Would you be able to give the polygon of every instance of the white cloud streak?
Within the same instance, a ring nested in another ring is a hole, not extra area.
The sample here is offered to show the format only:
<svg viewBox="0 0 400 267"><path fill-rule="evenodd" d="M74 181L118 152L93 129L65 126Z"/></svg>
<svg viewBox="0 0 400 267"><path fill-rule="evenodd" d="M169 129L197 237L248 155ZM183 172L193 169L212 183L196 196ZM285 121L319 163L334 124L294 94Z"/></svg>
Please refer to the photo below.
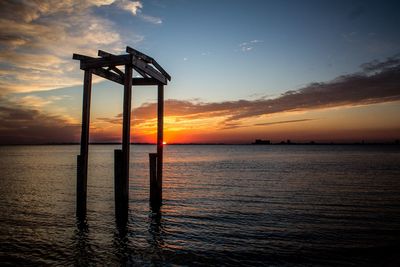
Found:
<svg viewBox="0 0 400 267"><path fill-rule="evenodd" d="M98 49L102 49L117 53L125 44L134 45L143 40L143 36L133 33L121 35L113 21L101 16L93 11L97 8L115 8L128 11L134 16L141 14L142 3L138 1L118 0L68 0L60 1L44 0L16 1L6 0L0 2L0 47L1 51L0 58L0 95L15 92L23 92L53 89L81 84L82 77L78 64L73 64L71 57L73 53L90 54L95 55ZM157 23L157 18L151 16L145 20L151 23Z"/></svg>
<svg viewBox="0 0 400 267"><path fill-rule="evenodd" d="M254 46L259 43L263 43L263 41L261 40L255 39L253 40L239 44L239 46L242 52L248 52L254 49Z"/></svg>

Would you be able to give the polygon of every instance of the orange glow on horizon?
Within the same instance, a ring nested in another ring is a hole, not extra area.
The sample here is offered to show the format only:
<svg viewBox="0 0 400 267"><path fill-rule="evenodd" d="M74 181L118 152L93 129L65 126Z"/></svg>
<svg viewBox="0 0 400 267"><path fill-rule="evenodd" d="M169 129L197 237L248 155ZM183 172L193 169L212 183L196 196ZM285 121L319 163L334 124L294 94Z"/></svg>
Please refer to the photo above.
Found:
<svg viewBox="0 0 400 267"><path fill-rule="evenodd" d="M329 109L312 110L300 112L283 112L275 114L268 114L256 117L245 118L231 122L226 117L220 116L205 118L195 118L188 116L179 118L171 116L165 116L164 139L163 145L174 143L250 143L257 139L267 139L273 142L279 142L289 139L293 141L314 141L318 142L343 141L358 141L363 140L378 141L397 140L399 135L398 117L394 114L398 113L399 107L398 102L372 105ZM93 122L91 126L91 140L99 142L112 142L121 140L121 124L99 120ZM157 143L157 126L154 117L133 123L132 137L130 141L140 143Z"/></svg>

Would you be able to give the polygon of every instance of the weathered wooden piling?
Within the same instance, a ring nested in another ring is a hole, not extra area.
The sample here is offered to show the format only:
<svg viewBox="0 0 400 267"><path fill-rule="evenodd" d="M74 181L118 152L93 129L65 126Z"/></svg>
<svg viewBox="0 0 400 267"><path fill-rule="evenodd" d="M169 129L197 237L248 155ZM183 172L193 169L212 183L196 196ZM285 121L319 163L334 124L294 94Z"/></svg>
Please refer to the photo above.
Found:
<svg viewBox="0 0 400 267"><path fill-rule="evenodd" d="M159 203L161 206L162 202L162 188L163 160L163 145L164 147L163 138L163 129L164 107L164 89L163 85L159 84L158 87L158 91L157 120L158 120L157 127L157 180L159 199Z"/></svg>
<svg viewBox="0 0 400 267"><path fill-rule="evenodd" d="M129 198L129 170L130 148L130 138L131 116L131 109L132 87L132 66L128 63L125 67L124 83L123 118L122 143L122 175L120 185L121 185L120 198L115 200L116 204L120 207L120 211L116 217L127 218ZM118 200L121 203L117 203Z"/></svg>
<svg viewBox="0 0 400 267"><path fill-rule="evenodd" d="M78 155L77 160L77 207L76 211L77 217L85 217L86 214L87 204L86 200L87 196L87 181L88 159L89 128L90 116L90 104L91 96L92 78L92 74L91 70L85 70L84 76L83 95L82 120L81 140L80 155Z"/></svg>
<svg viewBox="0 0 400 267"><path fill-rule="evenodd" d="M160 200L159 188L157 180L157 153L150 153L149 155L149 159L150 189L150 206L151 206L153 210L155 210L159 209L161 203L160 202L161 198Z"/></svg>
<svg viewBox="0 0 400 267"><path fill-rule="evenodd" d="M115 213L117 218L124 217L125 211L124 213L125 208L123 204L125 203L123 200L123 172L122 163L123 153L121 149L117 149L115 150L114 151L114 189L115 209Z"/></svg>
<svg viewBox="0 0 400 267"><path fill-rule="evenodd" d="M91 91L93 74L120 84L124 85L123 114L122 145L122 150L115 150L114 159L114 171L115 209L117 222L126 221L128 212L129 196L129 167L130 145L131 104L132 96L132 85L158 85L158 98L157 149L157 153L150 157L151 164L150 171L153 196L149 198L160 207L162 198L162 175L163 153L163 139L164 87L171 78L167 72L152 58L132 48L126 47L126 55L114 55L101 50L97 51L100 58L96 58L77 54L73 54L73 59L80 60L80 68L85 71L83 90L82 126L80 155L77 156L77 208L76 213L79 218L85 218L86 212L87 184L88 156L90 108ZM141 78L137 77L133 78L133 70L140 74ZM117 66L125 66L125 71L120 70Z"/></svg>

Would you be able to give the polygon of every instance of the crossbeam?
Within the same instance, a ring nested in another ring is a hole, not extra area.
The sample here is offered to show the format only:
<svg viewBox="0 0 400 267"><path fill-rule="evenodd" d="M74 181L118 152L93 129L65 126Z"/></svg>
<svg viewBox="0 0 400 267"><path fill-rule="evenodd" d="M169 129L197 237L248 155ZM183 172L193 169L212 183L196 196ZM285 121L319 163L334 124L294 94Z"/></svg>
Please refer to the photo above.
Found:
<svg viewBox="0 0 400 267"><path fill-rule="evenodd" d="M120 65L127 65L132 63L132 56L128 55L120 55L116 56L111 56L103 58L95 58L91 59L81 60L80 67L80 68L84 70L87 69L91 69L104 67L108 67L112 66L112 67Z"/></svg>

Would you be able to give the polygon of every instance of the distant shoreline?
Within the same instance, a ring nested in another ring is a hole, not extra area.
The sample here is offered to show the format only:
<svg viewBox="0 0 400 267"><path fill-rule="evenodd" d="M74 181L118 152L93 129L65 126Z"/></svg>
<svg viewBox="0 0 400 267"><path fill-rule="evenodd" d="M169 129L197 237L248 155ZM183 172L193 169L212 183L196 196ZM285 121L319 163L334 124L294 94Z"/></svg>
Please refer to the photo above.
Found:
<svg viewBox="0 0 400 267"><path fill-rule="evenodd" d="M393 142L289 142L291 143L283 142L271 143L267 144L245 143L171 143L166 145L168 146L175 145L180 146L197 145L195 146L226 145L237 145L266 146L313 146L324 145L339 146L337 145L343 146L347 145L368 146L374 145L395 146L399 146L400 142L397 140ZM0 144L0 146L45 146L54 145L59 146L80 145L80 143L76 143L70 142L72 143L48 143L28 144L30 143L24 144ZM117 142L94 142L89 145L121 145L121 143ZM131 143L131 145L156 145L156 143Z"/></svg>

